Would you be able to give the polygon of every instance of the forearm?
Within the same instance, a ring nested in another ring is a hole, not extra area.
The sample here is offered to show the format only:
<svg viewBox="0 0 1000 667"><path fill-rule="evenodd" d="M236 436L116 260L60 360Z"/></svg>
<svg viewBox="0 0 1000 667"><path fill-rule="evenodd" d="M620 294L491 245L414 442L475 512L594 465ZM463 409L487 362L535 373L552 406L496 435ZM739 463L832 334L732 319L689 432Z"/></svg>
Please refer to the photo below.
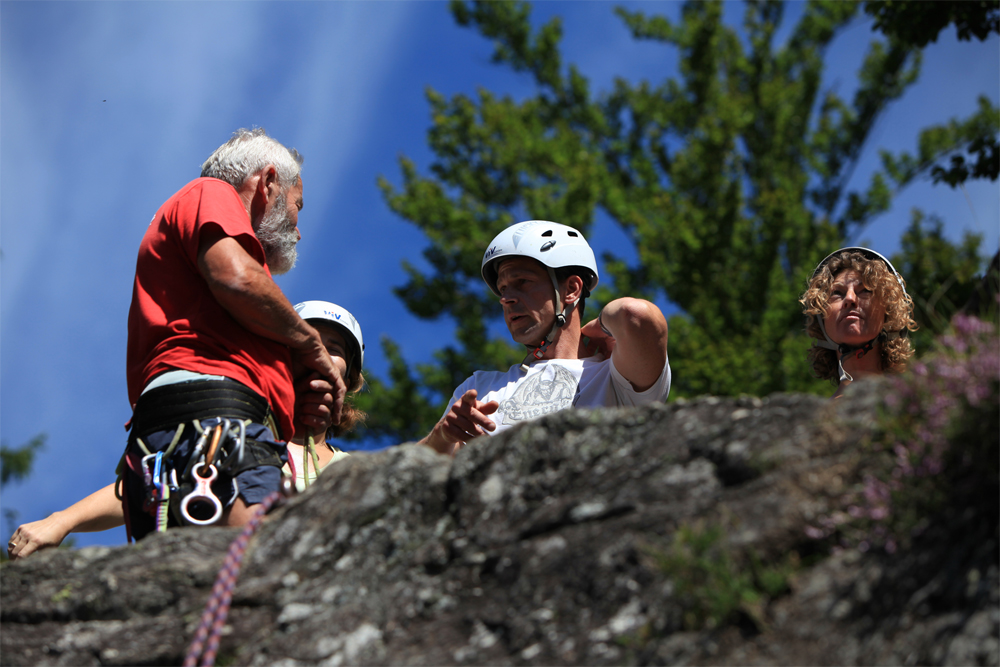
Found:
<svg viewBox="0 0 1000 667"><path fill-rule="evenodd" d="M264 269L251 258L234 238L224 237L209 246L202 254L200 260L200 270L214 296L221 306L238 322L249 331L287 346L294 350L304 351L322 348L322 342L318 333L296 313L292 305Z"/></svg>
<svg viewBox="0 0 1000 667"><path fill-rule="evenodd" d="M110 529L124 524L124 513L121 503L115 496L114 485L109 485L90 495L66 509L52 514L44 519L19 526L12 536L8 545L8 555L11 559L26 558L36 551L59 546L70 532L92 532Z"/></svg>
<svg viewBox="0 0 1000 667"><path fill-rule="evenodd" d="M95 532L109 529L124 525L124 514L121 501L115 496L115 485L111 484L93 493L66 509L52 515L58 526L67 528L66 534L73 532Z"/></svg>

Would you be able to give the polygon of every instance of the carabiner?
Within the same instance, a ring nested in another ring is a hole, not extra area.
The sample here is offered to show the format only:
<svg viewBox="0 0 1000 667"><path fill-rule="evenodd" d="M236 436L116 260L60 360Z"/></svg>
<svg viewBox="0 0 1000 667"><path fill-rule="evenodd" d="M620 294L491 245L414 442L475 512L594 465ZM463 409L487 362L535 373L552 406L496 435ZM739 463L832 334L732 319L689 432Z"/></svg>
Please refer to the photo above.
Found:
<svg viewBox="0 0 1000 667"><path fill-rule="evenodd" d="M156 459L157 454L149 454L142 457L141 462L141 467L143 478L145 488L150 489L153 485L153 477L149 462L150 459Z"/></svg>
<svg viewBox="0 0 1000 667"><path fill-rule="evenodd" d="M192 471L192 476L195 482L195 489L182 500L180 508L182 517L188 522L195 525L204 526L214 524L221 516L223 512L223 507L221 502L211 490L210 485L218 476L215 465L203 464L195 465ZM188 510L190 502L205 501L214 507L214 511L208 519L197 519L191 516ZM203 470L207 468L210 474L206 478L199 475L199 470Z"/></svg>
<svg viewBox="0 0 1000 667"><path fill-rule="evenodd" d="M155 453L154 468L152 475L152 485L157 488L158 492L162 495L162 476L164 473L162 471L163 451Z"/></svg>

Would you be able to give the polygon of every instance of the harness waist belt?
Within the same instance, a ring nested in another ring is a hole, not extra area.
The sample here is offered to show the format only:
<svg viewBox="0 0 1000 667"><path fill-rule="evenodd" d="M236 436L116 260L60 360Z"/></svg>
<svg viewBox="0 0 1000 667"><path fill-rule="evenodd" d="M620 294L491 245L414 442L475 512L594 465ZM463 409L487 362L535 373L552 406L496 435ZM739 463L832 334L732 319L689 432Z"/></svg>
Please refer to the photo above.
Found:
<svg viewBox="0 0 1000 667"><path fill-rule="evenodd" d="M174 428L179 423L216 417L224 418L249 419L255 423L265 424L274 430L274 437L280 441L281 435L276 431L277 427L266 399L239 382L227 380L202 380L161 386L142 394L137 402L133 416L132 431L140 437L152 432Z"/></svg>

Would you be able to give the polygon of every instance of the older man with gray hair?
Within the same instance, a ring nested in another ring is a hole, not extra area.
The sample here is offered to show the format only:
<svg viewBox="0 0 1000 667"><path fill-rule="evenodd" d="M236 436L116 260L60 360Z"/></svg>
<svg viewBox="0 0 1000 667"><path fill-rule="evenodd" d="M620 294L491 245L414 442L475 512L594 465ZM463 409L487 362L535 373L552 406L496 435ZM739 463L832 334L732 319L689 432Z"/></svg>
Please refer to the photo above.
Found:
<svg viewBox="0 0 1000 667"><path fill-rule="evenodd" d="M299 316L271 277L288 271L295 265L298 215L303 203L300 155L271 138L262 129L240 130L204 163L201 177L185 185L156 212L140 245L128 325L127 372L129 399L134 409L127 448L119 470L127 529L136 539L168 525L242 525L252 516L250 508L280 487L280 469L287 456L285 445L297 429L319 431L338 421L346 388L317 331ZM310 397L296 409L295 380Z"/></svg>

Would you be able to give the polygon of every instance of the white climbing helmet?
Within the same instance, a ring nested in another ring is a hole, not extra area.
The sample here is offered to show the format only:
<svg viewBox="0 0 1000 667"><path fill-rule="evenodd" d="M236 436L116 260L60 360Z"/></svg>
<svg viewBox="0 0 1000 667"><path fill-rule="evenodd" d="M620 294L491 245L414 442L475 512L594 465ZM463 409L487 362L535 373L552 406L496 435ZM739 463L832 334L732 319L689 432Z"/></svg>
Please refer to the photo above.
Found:
<svg viewBox="0 0 1000 667"><path fill-rule="evenodd" d="M822 260L817 266L810 278L810 283L822 269L829 262L835 257L846 252L856 252L861 254L870 259L882 261L894 275L903 291L906 295L905 284L902 278L888 259L876 251L862 247L846 247L835 251Z"/></svg>
<svg viewBox="0 0 1000 667"><path fill-rule="evenodd" d="M560 308L562 301L555 269L574 268L584 281L584 289L581 298L588 296L598 283L599 279L595 257L592 249L579 231L565 225L548 221L532 220L510 226L495 237L484 254L481 269L483 278L493 293L501 296L496 286L498 275L498 265L504 259L515 256L529 257L538 261L545 266L554 289L556 318L548 334L537 347L528 353L521 365L521 369L526 372L531 359L541 359L554 338L557 330L566 324L572 311L578 305L579 299Z"/></svg>
<svg viewBox="0 0 1000 667"><path fill-rule="evenodd" d="M496 286L499 261L512 256L524 256L537 260L549 269L576 267L583 269L585 287L588 293L596 287L599 279L596 261L593 251L581 233L568 226L548 221L532 220L515 224L504 230L493 239L483 257L481 271L484 280L492 291L499 296Z"/></svg>
<svg viewBox="0 0 1000 667"><path fill-rule="evenodd" d="M898 331L888 331L883 327L878 336L865 344L857 346L839 345L832 340L826 330L824 318L817 315L813 316L825 338L815 344L821 347L832 350L838 353L838 378L841 382L845 380L852 381L853 377L843 368L843 358L849 352L857 350L859 355L865 354L880 337L886 340L892 340L909 335L906 328ZM888 259L876 251L863 247L846 247L837 250L830 254L819 263L810 278L809 283L813 281L823 268L835 257L845 252L856 252L871 260L878 260L884 263L895 277L905 295L906 295L905 282Z"/></svg>
<svg viewBox="0 0 1000 667"><path fill-rule="evenodd" d="M300 303L293 307L303 320L317 320L336 325L345 332L348 345L352 347L353 356L357 358L359 372L363 367L364 345L361 327L357 320L348 310L334 303L324 301L313 300ZM348 372L353 364L348 360Z"/></svg>

